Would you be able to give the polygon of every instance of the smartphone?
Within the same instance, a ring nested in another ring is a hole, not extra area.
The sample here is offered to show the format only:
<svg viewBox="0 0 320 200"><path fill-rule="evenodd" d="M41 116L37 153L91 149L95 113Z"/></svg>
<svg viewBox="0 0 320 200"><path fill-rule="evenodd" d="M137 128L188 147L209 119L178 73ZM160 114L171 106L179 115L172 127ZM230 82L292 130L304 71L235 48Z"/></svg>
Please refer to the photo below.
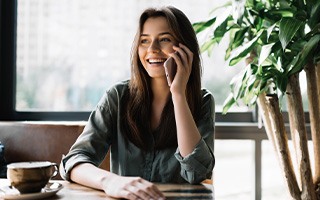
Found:
<svg viewBox="0 0 320 200"><path fill-rule="evenodd" d="M171 57L169 57L164 63L164 67L167 80L169 86L171 86L171 84L173 80L177 70L177 66L173 58Z"/></svg>

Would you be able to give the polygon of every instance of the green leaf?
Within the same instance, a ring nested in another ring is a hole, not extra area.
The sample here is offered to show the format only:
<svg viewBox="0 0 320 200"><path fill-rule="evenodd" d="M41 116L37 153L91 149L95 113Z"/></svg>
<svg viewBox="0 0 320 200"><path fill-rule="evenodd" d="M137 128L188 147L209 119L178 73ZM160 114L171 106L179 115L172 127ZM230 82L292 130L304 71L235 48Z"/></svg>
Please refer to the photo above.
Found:
<svg viewBox="0 0 320 200"><path fill-rule="evenodd" d="M256 80L257 80L255 75L252 75L248 78L247 85L245 92L244 92L245 94L243 98L243 102L247 105L252 105L252 103L256 100L254 100L256 95L255 94L255 86Z"/></svg>
<svg viewBox="0 0 320 200"><path fill-rule="evenodd" d="M243 44L244 40L246 36L246 34L249 29L249 27L245 27L240 29L238 28L233 28L237 30L235 31L231 30L230 33L230 40L229 45L226 51L225 58L225 60L228 60L230 56L232 51L236 48Z"/></svg>
<svg viewBox="0 0 320 200"><path fill-rule="evenodd" d="M230 42L231 46L231 50L232 50L238 47L243 43L245 36L246 32L247 33L249 29L249 27L243 27L245 28L241 28L239 31L238 30L235 34L233 41Z"/></svg>
<svg viewBox="0 0 320 200"><path fill-rule="evenodd" d="M309 26L312 27L313 27L313 23L316 21L320 22L319 21L319 17L320 17L319 11L319 7L320 1L318 0L308 0L307 2L306 0L307 8L307 12L310 13Z"/></svg>
<svg viewBox="0 0 320 200"><path fill-rule="evenodd" d="M258 40L262 34L264 30L260 30L257 34L253 39L242 46L239 47L232 53L231 58L229 64L231 66L235 65L236 64L241 60L247 56L250 51L254 48Z"/></svg>
<svg viewBox="0 0 320 200"><path fill-rule="evenodd" d="M286 91L288 81L288 77L286 76L279 76L276 80L276 84L280 91L283 93Z"/></svg>
<svg viewBox="0 0 320 200"><path fill-rule="evenodd" d="M208 28L212 26L212 24L216 21L216 17L213 18L207 21L194 23L193 25L192 25L196 33L202 32L203 31Z"/></svg>
<svg viewBox="0 0 320 200"><path fill-rule="evenodd" d="M228 17L224 22L214 29L214 34L213 34L215 38L220 38L220 40L218 41L219 43L221 39L221 37L222 39L224 35L228 32L227 27L228 21Z"/></svg>
<svg viewBox="0 0 320 200"><path fill-rule="evenodd" d="M299 40L295 42L290 45L290 49L292 53L296 55L297 53L302 51L307 42L306 40L300 40ZM311 38L310 36L307 40L310 40ZM307 36L306 37L307 39Z"/></svg>
<svg viewBox="0 0 320 200"><path fill-rule="evenodd" d="M259 58L258 66L259 64L259 66L262 65L262 64L270 54L273 46L274 46L275 43L270 43L272 44L269 44L262 46Z"/></svg>
<svg viewBox="0 0 320 200"><path fill-rule="evenodd" d="M231 90L233 94L233 98L236 100L241 97L241 95L243 88L243 84L244 86L243 82L245 82L246 78L245 79L246 75L246 71L244 71L240 73L233 77L230 83Z"/></svg>
<svg viewBox="0 0 320 200"><path fill-rule="evenodd" d="M274 56L269 56L264 62L261 66L265 67L268 66L276 64L276 60L275 60Z"/></svg>
<svg viewBox="0 0 320 200"><path fill-rule="evenodd" d="M307 42L302 50L297 56L290 64L289 67L290 67L288 73L289 76L296 73L301 71L304 67L306 63L307 63L311 56L315 56L313 55L317 52L313 52L317 47L319 45L320 39L320 34L318 34L314 36Z"/></svg>
<svg viewBox="0 0 320 200"><path fill-rule="evenodd" d="M223 104L223 107L222 114L226 114L231 107L236 103L235 98L234 100L233 95L231 92L226 99Z"/></svg>
<svg viewBox="0 0 320 200"><path fill-rule="evenodd" d="M269 13L267 14L280 16L283 18L289 18L293 17L294 13L294 10L292 8L288 7L289 8L277 9L273 9L267 12Z"/></svg>
<svg viewBox="0 0 320 200"><path fill-rule="evenodd" d="M269 38L273 31L277 23L275 23L267 29L267 38L269 41Z"/></svg>
<svg viewBox="0 0 320 200"><path fill-rule="evenodd" d="M225 24L227 20L228 22L228 19L231 15L230 16L231 12L231 8L229 7L225 9L224 12L216 17L216 22L214 24L213 30L215 31L217 29L222 25L224 26L224 22Z"/></svg>
<svg viewBox="0 0 320 200"><path fill-rule="evenodd" d="M305 2L307 2L304 0L296 0L292 1L291 7L292 6L293 6L292 9L297 10L297 9L301 9L302 10L303 9L304 10L306 6ZM310 0L309 0L306 1L310 1ZM314 0L311 0L312 1Z"/></svg>
<svg viewBox="0 0 320 200"><path fill-rule="evenodd" d="M258 87L257 85L258 90L256 92L255 102L251 104L254 105L255 104L258 97L261 93L265 92L267 87L266 86L267 84L266 83L268 82L260 81Z"/></svg>
<svg viewBox="0 0 320 200"><path fill-rule="evenodd" d="M308 40L313 36L316 34L319 34L320 32L320 22L317 24L316 24L310 32L306 34L305 38Z"/></svg>
<svg viewBox="0 0 320 200"><path fill-rule="evenodd" d="M258 17L256 17L254 21L254 26L253 26L256 30L260 30L262 28L264 20L262 18Z"/></svg>
<svg viewBox="0 0 320 200"><path fill-rule="evenodd" d="M245 3L246 7L250 8L253 8L255 5L256 4L255 0L246 0L246 5Z"/></svg>
<svg viewBox="0 0 320 200"><path fill-rule="evenodd" d="M285 50L285 49L288 44L292 39L298 30L303 24L304 26L304 22L291 18L286 17L281 19L279 27L279 39L282 45L282 49Z"/></svg>
<svg viewBox="0 0 320 200"><path fill-rule="evenodd" d="M228 60L231 54L231 50L232 51L230 47L228 48L227 48L224 59L227 60Z"/></svg>

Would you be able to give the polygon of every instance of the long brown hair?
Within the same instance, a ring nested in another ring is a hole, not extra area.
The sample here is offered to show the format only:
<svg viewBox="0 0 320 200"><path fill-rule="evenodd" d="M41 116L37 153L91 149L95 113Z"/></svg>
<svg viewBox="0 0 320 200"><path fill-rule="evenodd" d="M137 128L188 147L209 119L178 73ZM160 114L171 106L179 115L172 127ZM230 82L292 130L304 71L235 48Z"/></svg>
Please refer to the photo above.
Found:
<svg viewBox="0 0 320 200"><path fill-rule="evenodd" d="M143 66L139 58L138 51L139 43L144 24L148 18L155 17L165 17L169 26L172 31L174 36L178 42L187 46L194 54L191 73L187 85L186 93L189 106L196 123L201 109L201 64L199 47L196 35L190 22L184 13L177 8L169 6L170 7L152 8L146 9L141 15L140 17L138 30L132 47L131 56L131 78L129 84L129 94L124 98L123 105L128 109L123 109L122 117L123 123L122 132L135 145L143 149L147 149L152 145L146 143L148 137L152 134L150 117L151 113L151 103L153 98L150 86L150 78ZM155 132L155 149L162 149L166 147L176 147L177 145L176 126L173 105L171 98L170 97L163 110L159 126Z"/></svg>

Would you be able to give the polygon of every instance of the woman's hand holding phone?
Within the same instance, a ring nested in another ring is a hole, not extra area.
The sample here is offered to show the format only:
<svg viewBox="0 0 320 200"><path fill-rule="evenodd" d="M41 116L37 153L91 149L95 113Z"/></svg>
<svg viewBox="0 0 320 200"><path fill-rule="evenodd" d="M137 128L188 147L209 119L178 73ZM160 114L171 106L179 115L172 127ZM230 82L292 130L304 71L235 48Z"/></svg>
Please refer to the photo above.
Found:
<svg viewBox="0 0 320 200"><path fill-rule="evenodd" d="M186 86L190 76L192 68L193 57L193 53L184 45L180 43L178 46L172 46L175 51L174 53L168 54L171 56L167 59L168 63L164 65L170 68L176 69L173 74L168 74L167 76L168 84L170 87L170 91L173 93L184 93L186 89ZM171 65L174 67L169 67L169 65L171 66L170 62L172 62L172 60L174 64ZM169 79L168 81L168 77L169 75Z"/></svg>

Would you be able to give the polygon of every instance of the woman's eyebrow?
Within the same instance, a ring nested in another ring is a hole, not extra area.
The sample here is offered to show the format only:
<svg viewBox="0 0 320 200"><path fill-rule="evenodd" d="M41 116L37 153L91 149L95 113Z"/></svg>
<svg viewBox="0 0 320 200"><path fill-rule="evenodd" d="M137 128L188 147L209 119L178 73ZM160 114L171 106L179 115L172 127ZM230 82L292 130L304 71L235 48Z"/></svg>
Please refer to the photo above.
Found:
<svg viewBox="0 0 320 200"><path fill-rule="evenodd" d="M164 32L157 34L161 36L163 35L167 35L168 34L172 36L173 35L169 32ZM147 34L143 33L139 36L148 36L151 34Z"/></svg>

